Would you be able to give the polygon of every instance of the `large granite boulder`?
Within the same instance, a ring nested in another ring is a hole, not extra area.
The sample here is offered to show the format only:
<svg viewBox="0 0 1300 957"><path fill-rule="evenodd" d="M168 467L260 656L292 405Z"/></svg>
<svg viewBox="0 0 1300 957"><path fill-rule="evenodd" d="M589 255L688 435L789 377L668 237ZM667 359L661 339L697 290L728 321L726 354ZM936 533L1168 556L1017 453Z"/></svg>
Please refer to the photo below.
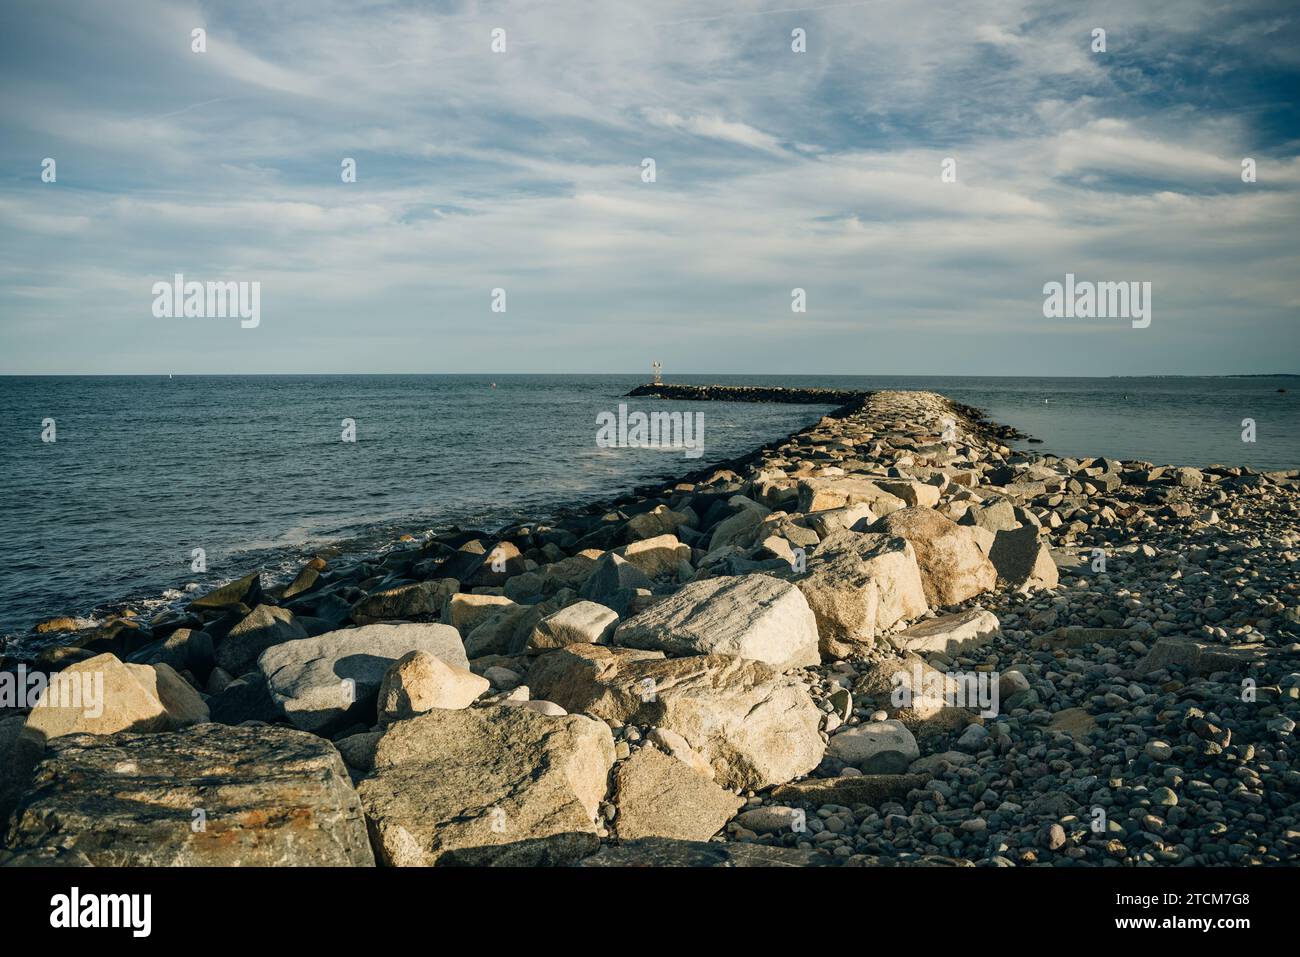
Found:
<svg viewBox="0 0 1300 957"><path fill-rule="evenodd" d="M882 518L872 527L872 531L904 538L913 546L927 601L932 605L954 605L994 588L998 573L968 530L958 525L931 508L914 507L897 511Z"/></svg>
<svg viewBox="0 0 1300 957"><path fill-rule="evenodd" d="M290 728L260 725L237 727L209 723L173 733L139 734L125 732L109 736L75 735L51 741L46 757L36 767L31 786L19 799L5 846L10 864L39 859L53 849L94 866L368 866L373 859L360 804L339 754L328 741Z"/></svg>
<svg viewBox="0 0 1300 957"><path fill-rule="evenodd" d="M995 498L973 506L966 511L958 521L960 525L978 527L993 533L1016 528L1019 524L1016 518L1014 506L1006 498Z"/></svg>
<svg viewBox="0 0 1300 957"><path fill-rule="evenodd" d="M691 554L690 546L678 540L675 535L667 534L633 542L614 550L615 554L635 566L651 579L675 573L680 562L690 560Z"/></svg>
<svg viewBox="0 0 1300 957"><path fill-rule="evenodd" d="M1014 588L1029 587L1054 588L1059 584L1059 573L1048 546L1039 536L1039 530L1031 525L998 531L989 553L989 559L996 568L997 576Z"/></svg>
<svg viewBox="0 0 1300 957"><path fill-rule="evenodd" d="M857 539L835 538L833 533L813 557L809 559L803 572L781 573L785 577L789 577L804 596L815 617L821 655L840 660L867 651L873 644L879 615L880 585L876 573L879 569L863 559ZM854 547L837 547L837 542L848 543Z"/></svg>
<svg viewBox="0 0 1300 957"><path fill-rule="evenodd" d="M575 643L596 644L607 644L619 620L618 614L610 608L592 601L581 600L543 618L533 629L526 644L526 649L530 651L545 651Z"/></svg>
<svg viewBox="0 0 1300 957"><path fill-rule="evenodd" d="M617 766L614 775L613 800L617 808L616 830L620 840L632 840L646 837L664 837L685 840L707 840L717 833L745 802L744 798L720 787L710 778L684 762L653 747L643 747Z"/></svg>
<svg viewBox="0 0 1300 957"><path fill-rule="evenodd" d="M825 627L831 639L852 646L869 644L872 629L866 616L872 603L871 590L875 592L874 630L890 628L900 621L918 617L929 610L914 549L905 539L879 534L839 531L828 536L819 546L800 585L815 612L820 609L819 628Z"/></svg>
<svg viewBox="0 0 1300 957"><path fill-rule="evenodd" d="M719 577L692 582L641 613L620 623L612 639L617 645L648 650L660 650L672 655L724 654L765 662L780 670L819 664L817 622L802 593L789 583L770 576L757 574L737 577Z"/></svg>
<svg viewBox="0 0 1300 957"><path fill-rule="evenodd" d="M625 648L575 645L543 655L528 673L529 687L535 694L568 710L626 723L658 726L677 733L714 768L716 781L725 788L761 788L791 780L816 768L825 751L819 731L822 716L802 683L781 674L763 662L722 655L701 655L667 660L657 653Z"/></svg>
<svg viewBox="0 0 1300 957"><path fill-rule="evenodd" d="M615 760L611 730L603 723L581 715L547 716L524 708L490 707L451 711L440 710L389 725L375 747L372 771L358 786L380 861L393 866L418 866L442 863L489 863L520 843L580 834L595 841L597 813L607 790L607 776Z"/></svg>
<svg viewBox="0 0 1300 957"><path fill-rule="evenodd" d="M798 484L798 511L807 513L861 504L869 506L876 516L881 516L906 507L907 503L900 498L887 492L874 482L866 479L849 477L816 477L801 479Z"/></svg>
<svg viewBox="0 0 1300 957"><path fill-rule="evenodd" d="M468 670L448 665L434 655L422 650L416 650L407 653L389 668L380 687L377 706L380 722L388 722L409 718L436 708L453 710L467 708L491 686L487 679Z"/></svg>
<svg viewBox="0 0 1300 957"><path fill-rule="evenodd" d="M736 509L733 513L720 521L712 528L706 550L710 552L727 545L734 544L744 547L751 544L759 527L770 512L768 508L750 499L735 495L729 503Z"/></svg>
<svg viewBox="0 0 1300 957"><path fill-rule="evenodd" d="M477 625L498 612L504 607L514 607L516 602L504 596L483 594L457 593L448 597L443 606L440 620L444 623L456 628L462 635L469 635Z"/></svg>
<svg viewBox="0 0 1300 957"><path fill-rule="evenodd" d="M144 732L168 730L210 720L208 708L199 694L167 664L149 665L123 663L113 655L106 653L75 664L50 676L49 683L28 715L22 735L24 747L39 750L47 741L67 735L80 734L108 735L125 730Z"/></svg>
<svg viewBox="0 0 1300 957"><path fill-rule="evenodd" d="M468 670L468 661L458 633L451 626L434 623L410 623L402 624L378 624L339 630L278 645L264 651L257 664L267 683L269 693L291 723L305 730L325 733L356 721L369 725L376 721L376 699L382 682L390 667L410 651L423 650L457 669Z"/></svg>
<svg viewBox="0 0 1300 957"><path fill-rule="evenodd" d="M621 615L627 612L637 589L651 589L654 581L641 568L614 552L607 552L597 560L589 576L579 590L579 597L610 607Z"/></svg>

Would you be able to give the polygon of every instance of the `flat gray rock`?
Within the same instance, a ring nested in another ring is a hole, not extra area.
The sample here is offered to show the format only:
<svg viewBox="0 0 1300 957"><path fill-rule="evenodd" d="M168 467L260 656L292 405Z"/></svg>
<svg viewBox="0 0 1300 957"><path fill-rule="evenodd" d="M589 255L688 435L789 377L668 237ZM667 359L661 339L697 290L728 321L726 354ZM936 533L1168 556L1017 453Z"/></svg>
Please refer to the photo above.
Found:
<svg viewBox="0 0 1300 957"><path fill-rule="evenodd" d="M370 725L375 722L377 696L385 674L394 663L411 651L425 651L456 669L468 670L468 661L458 632L449 625L430 623L374 624L330 632L316 637L287 642L265 650L257 662L271 697L294 726L311 731L322 732L356 722Z"/></svg>
<svg viewBox="0 0 1300 957"><path fill-rule="evenodd" d="M670 655L724 654L764 662L780 670L819 664L817 622L803 594L795 586L774 577L756 574L739 577L720 577L693 582L639 614L622 622L614 632L613 643L626 647L663 651Z"/></svg>

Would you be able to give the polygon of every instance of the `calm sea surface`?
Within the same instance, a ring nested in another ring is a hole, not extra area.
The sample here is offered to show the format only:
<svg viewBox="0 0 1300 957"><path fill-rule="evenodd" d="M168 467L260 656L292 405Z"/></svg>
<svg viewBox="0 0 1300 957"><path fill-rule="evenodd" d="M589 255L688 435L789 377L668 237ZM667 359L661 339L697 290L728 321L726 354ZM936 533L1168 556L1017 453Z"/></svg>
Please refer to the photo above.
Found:
<svg viewBox="0 0 1300 957"><path fill-rule="evenodd" d="M404 531L417 532L456 523L487 527L604 497L734 456L808 425L830 407L620 399L645 376L394 376L0 377L0 634L21 634L42 618L58 614L84 615L125 599L144 609L180 597L175 590L197 580L205 589L260 565L287 569L309 548L334 541L367 548ZM1300 380L1281 378L1033 379L1029 378L701 376L666 378L669 382L936 390L1044 441L1026 448L1066 455L1101 455L1174 464L1246 464L1261 468L1300 468ZM680 451L597 448L596 414L616 411L621 400L633 410L674 409L705 413L703 458L687 460ZM190 572L191 549L206 550L208 573ZM344 418L356 420L356 443L340 441ZM1242 442L1242 419L1256 422L1257 442ZM42 442L42 421L55 419L56 442Z"/></svg>

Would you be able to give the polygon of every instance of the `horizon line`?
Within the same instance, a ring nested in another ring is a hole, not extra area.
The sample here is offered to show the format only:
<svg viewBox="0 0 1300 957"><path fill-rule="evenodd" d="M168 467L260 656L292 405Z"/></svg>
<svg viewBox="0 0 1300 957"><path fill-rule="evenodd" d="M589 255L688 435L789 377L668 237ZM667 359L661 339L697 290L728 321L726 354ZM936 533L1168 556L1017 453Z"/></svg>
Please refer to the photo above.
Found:
<svg viewBox="0 0 1300 957"><path fill-rule="evenodd" d="M366 372L359 372L128 372L0 372L0 378L38 377L45 378L66 377L89 378L128 377L139 378L192 377L242 377L247 378L361 376L501 376L539 376L562 377L587 376L625 376L644 375L641 371L565 372L518 372L490 371L442 372ZM903 378L1112 379L1171 378L1300 378L1300 373L1169 373L1066 375L1059 374L1033 375L926 373L765 372L759 373L704 372L684 372L667 374L675 378L686 376L723 376L853 378Z"/></svg>

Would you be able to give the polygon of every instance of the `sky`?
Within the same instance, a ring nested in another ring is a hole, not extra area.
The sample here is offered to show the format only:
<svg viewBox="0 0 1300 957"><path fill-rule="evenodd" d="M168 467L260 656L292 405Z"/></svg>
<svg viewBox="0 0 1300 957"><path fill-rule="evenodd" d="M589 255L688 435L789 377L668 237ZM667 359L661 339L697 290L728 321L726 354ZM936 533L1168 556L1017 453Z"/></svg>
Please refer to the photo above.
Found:
<svg viewBox="0 0 1300 957"><path fill-rule="evenodd" d="M952 4L781 0L492 2L5 0L0 26L0 373L647 372L653 358L670 374L1126 375L1300 373L1300 7L1291 0L1164 3L980 0ZM1151 323L1044 316L1044 286L1071 273L1082 282L1151 282ZM185 280L260 283L260 319L156 317L154 283ZM1256 182L1242 182L1242 159L1255 160ZM804 289L806 312L792 312L792 289ZM343 159L356 160L356 182L343 182ZM192 50L194 29L206 30L206 52ZM505 312L492 311L494 289L505 290ZM493 51L493 30L504 30L505 51Z"/></svg>

